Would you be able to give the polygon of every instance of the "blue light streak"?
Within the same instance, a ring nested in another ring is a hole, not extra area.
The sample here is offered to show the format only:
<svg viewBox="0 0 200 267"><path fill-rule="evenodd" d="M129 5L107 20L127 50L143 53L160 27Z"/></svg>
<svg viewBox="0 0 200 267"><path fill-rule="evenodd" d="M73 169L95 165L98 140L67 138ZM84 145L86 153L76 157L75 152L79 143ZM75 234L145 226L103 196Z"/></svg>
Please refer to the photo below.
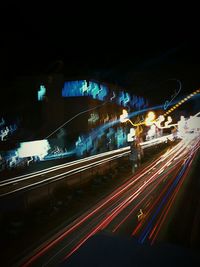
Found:
<svg viewBox="0 0 200 267"><path fill-rule="evenodd" d="M108 86L98 83L91 81L87 82L86 80L80 80L78 81L71 81L65 82L62 91L62 97L66 97L88 96L94 99L97 99L101 101L107 101L114 102L115 100L115 103L127 108L134 107L138 109L145 108L148 104L148 102L145 103L145 101L143 97L138 97L136 96L132 97L129 93L124 91L120 91L117 97L114 91L108 88ZM112 97L110 98L111 93Z"/></svg>

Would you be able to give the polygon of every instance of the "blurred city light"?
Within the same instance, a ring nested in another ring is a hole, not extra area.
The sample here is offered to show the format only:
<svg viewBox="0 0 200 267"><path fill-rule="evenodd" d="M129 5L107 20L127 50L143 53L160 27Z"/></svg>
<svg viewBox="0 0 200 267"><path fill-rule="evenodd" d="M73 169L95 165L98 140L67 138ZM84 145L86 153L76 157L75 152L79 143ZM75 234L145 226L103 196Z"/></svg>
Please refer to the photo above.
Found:
<svg viewBox="0 0 200 267"><path fill-rule="evenodd" d="M147 115L147 116L145 120L145 125L148 126L152 125L154 123L155 117L155 113L152 111L150 111Z"/></svg>
<svg viewBox="0 0 200 267"><path fill-rule="evenodd" d="M18 150L18 156L21 158L29 157L33 157L34 156L39 157L40 160L44 158L48 153L48 151L50 148L49 142L45 139L46 140L39 140L35 141L25 142L20 143L20 147Z"/></svg>
<svg viewBox="0 0 200 267"><path fill-rule="evenodd" d="M124 109L123 108L122 115L120 115L120 122L122 122L123 123L128 121L128 112Z"/></svg>

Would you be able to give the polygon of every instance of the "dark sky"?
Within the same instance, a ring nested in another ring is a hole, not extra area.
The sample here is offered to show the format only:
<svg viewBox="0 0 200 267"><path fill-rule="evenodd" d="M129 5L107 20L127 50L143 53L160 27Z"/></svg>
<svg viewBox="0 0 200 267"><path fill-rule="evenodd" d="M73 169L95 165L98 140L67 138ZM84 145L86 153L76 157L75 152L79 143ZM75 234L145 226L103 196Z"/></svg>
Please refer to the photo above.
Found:
<svg viewBox="0 0 200 267"><path fill-rule="evenodd" d="M62 69L66 76L89 73L99 78L121 83L126 85L137 84L138 80L138 73L142 74L139 80L145 80L147 84L143 88L147 94L152 85L147 88L151 82L159 83L164 79L185 77L185 73L191 77L187 68L192 65L196 73L199 65L198 21L194 13L195 7L183 6L176 8L169 3L158 6L147 6L145 2L139 6L132 2L128 4L122 3L109 6L108 2L104 4L100 1L93 1L93 4L87 5L85 1L67 1L63 3L59 1L53 3L41 4L31 1L24 3L4 3L1 10L2 14L1 19L1 68L2 84L18 75L30 75L34 73L43 73L55 67L57 59L63 62ZM159 76L158 71L166 74L160 80L155 80L155 73Z"/></svg>

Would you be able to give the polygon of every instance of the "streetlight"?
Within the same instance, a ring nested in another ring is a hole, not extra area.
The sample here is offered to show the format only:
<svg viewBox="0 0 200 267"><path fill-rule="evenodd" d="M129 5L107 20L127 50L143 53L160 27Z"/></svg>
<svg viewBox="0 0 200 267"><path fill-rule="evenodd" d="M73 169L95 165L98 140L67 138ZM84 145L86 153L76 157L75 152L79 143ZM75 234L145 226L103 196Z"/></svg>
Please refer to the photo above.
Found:
<svg viewBox="0 0 200 267"><path fill-rule="evenodd" d="M147 115L147 116L144 123L145 123L146 126L148 126L152 125L155 121L155 113L152 111L150 111Z"/></svg>
<svg viewBox="0 0 200 267"><path fill-rule="evenodd" d="M132 125L135 127L139 126L145 123L143 121L138 123L133 123L128 117L128 112L124 109L123 108L122 114L120 116L120 122L124 123L125 122L129 121L131 124Z"/></svg>
<svg viewBox="0 0 200 267"><path fill-rule="evenodd" d="M140 134L141 134L143 130L141 126L142 125L146 122L142 121L141 121L137 123L133 123L128 117L128 113L124 108L120 117L120 122L124 123L125 122L129 121L131 124L131 125L135 127L130 129L130 133L127 136L127 141L130 142L131 142L130 149L131 150L130 159L132 163L132 173L134 173L136 168L140 165L140 161L143 154L143 151L140 145Z"/></svg>

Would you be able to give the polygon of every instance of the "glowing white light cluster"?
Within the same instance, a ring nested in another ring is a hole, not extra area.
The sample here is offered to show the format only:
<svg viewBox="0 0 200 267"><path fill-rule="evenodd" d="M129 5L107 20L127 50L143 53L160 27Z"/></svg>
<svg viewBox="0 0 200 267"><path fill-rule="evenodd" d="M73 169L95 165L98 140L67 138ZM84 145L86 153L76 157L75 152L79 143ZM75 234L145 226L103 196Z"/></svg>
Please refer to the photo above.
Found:
<svg viewBox="0 0 200 267"><path fill-rule="evenodd" d="M197 115L191 116L190 117L187 121L187 126L190 131L196 131L200 132L200 119L199 115L200 117L200 111L199 113L195 114Z"/></svg>
<svg viewBox="0 0 200 267"><path fill-rule="evenodd" d="M124 109L123 108L122 115L120 115L120 122L124 122L128 121L128 112Z"/></svg>
<svg viewBox="0 0 200 267"><path fill-rule="evenodd" d="M153 123L153 125L151 125L149 130L148 130L146 138L147 140L151 140L156 134L156 127Z"/></svg>
<svg viewBox="0 0 200 267"><path fill-rule="evenodd" d="M179 120L177 125L178 127L178 135L179 137L183 137L185 134L187 125L186 124L186 120L184 116L181 116L180 120Z"/></svg>
<svg viewBox="0 0 200 267"><path fill-rule="evenodd" d="M187 119L183 116L182 115L179 122L178 120L178 136L186 141L192 139L196 136L200 135L200 116L199 118L200 112L194 115L195 116L190 116L189 119Z"/></svg>
<svg viewBox="0 0 200 267"><path fill-rule="evenodd" d="M39 140L35 141L25 142L20 143L20 147L18 150L18 154L20 158L30 157L34 156L38 156L40 159L40 160L44 158L48 153L48 151L50 148L49 142L45 139L46 140Z"/></svg>
<svg viewBox="0 0 200 267"><path fill-rule="evenodd" d="M130 132L127 136L127 141L130 142L134 141L135 131L135 129L134 128L130 128Z"/></svg>
<svg viewBox="0 0 200 267"><path fill-rule="evenodd" d="M149 112L145 120L145 124L146 126L150 126L154 123L155 117L155 113L151 111L152 112Z"/></svg>
<svg viewBox="0 0 200 267"><path fill-rule="evenodd" d="M160 115L157 120L153 122L159 129L171 128L172 127L177 126L177 124L169 124L173 121L172 120L171 116L169 116L168 115L167 120L166 122L165 119L166 118L162 115ZM163 126L160 124L164 122L164 120L165 122L164 125L165 126Z"/></svg>

